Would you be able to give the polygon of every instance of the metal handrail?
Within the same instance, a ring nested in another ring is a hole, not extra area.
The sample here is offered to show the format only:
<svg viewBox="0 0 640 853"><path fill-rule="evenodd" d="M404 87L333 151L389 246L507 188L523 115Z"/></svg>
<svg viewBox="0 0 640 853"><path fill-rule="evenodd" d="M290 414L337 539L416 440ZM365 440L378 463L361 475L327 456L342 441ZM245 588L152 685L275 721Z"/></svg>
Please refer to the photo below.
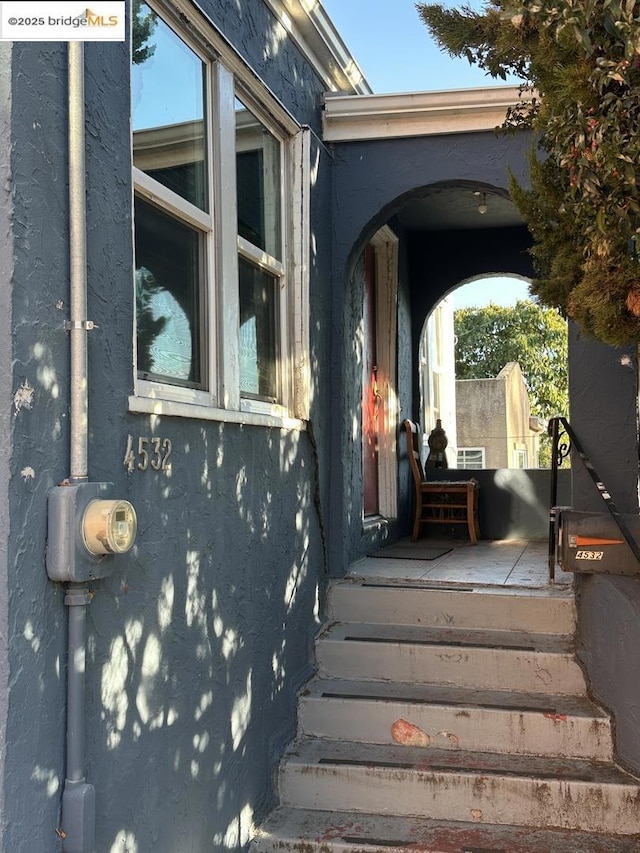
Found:
<svg viewBox="0 0 640 853"><path fill-rule="evenodd" d="M552 584L555 579L555 539L556 533L558 470L564 460L573 450L582 462L620 532L636 560L640 565L640 545L631 532L623 516L619 513L611 495L597 473L591 461L585 452L568 420L562 416L551 418L548 425L548 432L552 439L550 514L548 563L549 573L549 580Z"/></svg>

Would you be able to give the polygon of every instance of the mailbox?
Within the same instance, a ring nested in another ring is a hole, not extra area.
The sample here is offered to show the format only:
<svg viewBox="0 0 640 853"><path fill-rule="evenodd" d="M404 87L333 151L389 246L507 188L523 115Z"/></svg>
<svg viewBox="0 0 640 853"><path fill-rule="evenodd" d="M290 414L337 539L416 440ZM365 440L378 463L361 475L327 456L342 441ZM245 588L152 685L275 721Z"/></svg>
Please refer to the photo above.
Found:
<svg viewBox="0 0 640 853"><path fill-rule="evenodd" d="M607 512L603 513L582 512L565 508L557 508L556 526L557 534L557 558L561 569L567 572L612 574L634 576L640 575L640 565L611 514ZM622 519L636 541L640 542L640 516L623 514Z"/></svg>

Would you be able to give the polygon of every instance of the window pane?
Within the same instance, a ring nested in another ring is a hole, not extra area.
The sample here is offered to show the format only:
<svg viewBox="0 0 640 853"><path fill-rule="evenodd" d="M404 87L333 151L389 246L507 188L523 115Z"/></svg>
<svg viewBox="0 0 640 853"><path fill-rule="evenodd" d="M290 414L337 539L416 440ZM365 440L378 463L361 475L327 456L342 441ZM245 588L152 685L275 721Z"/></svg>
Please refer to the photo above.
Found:
<svg viewBox="0 0 640 853"><path fill-rule="evenodd" d="M457 468L474 469L483 469L483 452L481 448L475 449L469 449L459 448L457 456Z"/></svg>
<svg viewBox="0 0 640 853"><path fill-rule="evenodd" d="M201 236L198 232L141 200L135 199L135 223L137 347L138 373L142 376L150 375L181 384L200 385L203 381L200 353L201 336L199 322L201 315L202 286L200 279Z"/></svg>
<svg viewBox="0 0 640 853"><path fill-rule="evenodd" d="M139 2L137 10L134 2L132 87L134 165L165 186L204 210L208 212L206 186L207 177L205 133L205 65L199 58L144 2Z"/></svg>
<svg viewBox="0 0 640 853"><path fill-rule="evenodd" d="M276 278L251 264L240 256L239 261L240 300L240 333L239 337L240 357L240 389L243 396L254 396L275 401L277 397L277 364L278 350L277 339L278 311L277 304L278 282Z"/></svg>
<svg viewBox="0 0 640 853"><path fill-rule="evenodd" d="M236 97L236 142L238 230L239 235L278 260L282 260L281 237L281 222L280 143L254 115Z"/></svg>

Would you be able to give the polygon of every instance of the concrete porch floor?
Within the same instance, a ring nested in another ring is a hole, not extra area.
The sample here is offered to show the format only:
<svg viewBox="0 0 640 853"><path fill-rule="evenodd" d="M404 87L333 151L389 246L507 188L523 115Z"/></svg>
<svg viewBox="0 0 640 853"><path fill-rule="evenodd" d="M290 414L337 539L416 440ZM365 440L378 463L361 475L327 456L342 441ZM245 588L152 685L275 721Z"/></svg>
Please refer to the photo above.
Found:
<svg viewBox="0 0 640 853"><path fill-rule="evenodd" d="M511 587L540 588L549 586L547 561L548 549L548 540L481 540L475 546L464 540L439 538L422 539L424 544L434 548L451 548L449 552L433 560L400 559L383 557L366 557L354 563L350 568L348 577L354 577L420 581L437 584L466 584ZM564 572L556 565L556 580L553 588L572 594L573 575Z"/></svg>

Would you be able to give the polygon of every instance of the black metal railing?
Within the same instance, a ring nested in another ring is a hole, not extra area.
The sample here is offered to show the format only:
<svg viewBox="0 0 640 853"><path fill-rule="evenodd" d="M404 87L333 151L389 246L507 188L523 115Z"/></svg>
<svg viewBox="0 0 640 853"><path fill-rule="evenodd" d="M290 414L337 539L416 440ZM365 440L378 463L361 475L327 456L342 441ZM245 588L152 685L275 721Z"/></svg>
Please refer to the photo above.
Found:
<svg viewBox="0 0 640 853"><path fill-rule="evenodd" d="M555 581L556 549L556 526L558 510L557 502L558 480L558 470L564 461L573 451L583 464L626 543L640 564L640 546L630 530L624 518L619 512L609 492L585 452L569 422L565 417L560 416L551 419L547 428L552 440L551 469L551 481L548 564L550 582Z"/></svg>

